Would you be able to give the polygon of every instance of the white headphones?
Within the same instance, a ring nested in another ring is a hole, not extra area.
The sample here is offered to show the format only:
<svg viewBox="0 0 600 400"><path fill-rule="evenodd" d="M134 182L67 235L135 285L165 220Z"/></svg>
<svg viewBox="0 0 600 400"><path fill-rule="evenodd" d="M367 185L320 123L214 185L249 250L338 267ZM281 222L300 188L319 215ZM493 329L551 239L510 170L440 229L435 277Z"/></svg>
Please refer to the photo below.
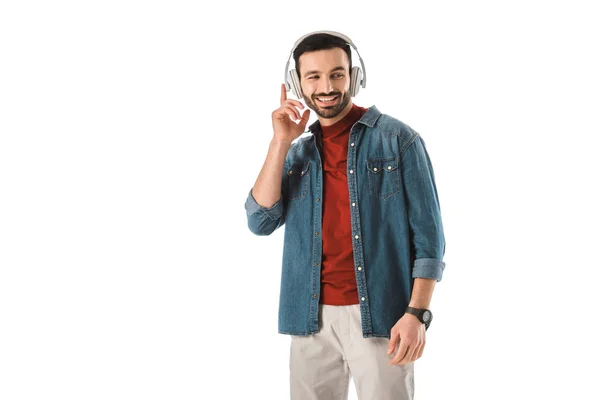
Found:
<svg viewBox="0 0 600 400"><path fill-rule="evenodd" d="M352 67L350 78L351 79L349 91L351 96L353 97L357 95L361 86L364 88L366 87L366 72L363 61L356 47L348 37L340 33L331 31L316 31L307 34L298 39L294 45L291 51L286 64L284 81L286 86L286 91L292 90L293 94L300 99L302 98L302 92L298 74L295 69L290 70L288 71L290 60L296 48L306 37L321 33L329 34L340 38L344 40L355 49L358 55L362 68L357 66Z"/></svg>

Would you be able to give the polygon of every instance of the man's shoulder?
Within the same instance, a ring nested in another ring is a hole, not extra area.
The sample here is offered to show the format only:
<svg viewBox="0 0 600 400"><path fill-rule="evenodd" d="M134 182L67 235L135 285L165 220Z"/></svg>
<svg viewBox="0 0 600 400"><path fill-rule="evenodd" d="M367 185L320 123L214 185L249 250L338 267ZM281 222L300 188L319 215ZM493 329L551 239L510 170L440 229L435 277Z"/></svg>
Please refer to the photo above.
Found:
<svg viewBox="0 0 600 400"><path fill-rule="evenodd" d="M291 143L290 147L290 151L300 151L303 147L307 145L314 135L314 134L309 131L306 131L301 135L293 141Z"/></svg>
<svg viewBox="0 0 600 400"><path fill-rule="evenodd" d="M408 145L414 141L419 134L408 124L402 120L389 114L382 112L381 111L373 128L388 136L395 136L397 137Z"/></svg>
<svg viewBox="0 0 600 400"><path fill-rule="evenodd" d="M307 150L307 146L310 146L310 141L314 135L309 131L302 134L302 135L292 141L287 153L286 158L286 162L298 162L304 160L306 157Z"/></svg>

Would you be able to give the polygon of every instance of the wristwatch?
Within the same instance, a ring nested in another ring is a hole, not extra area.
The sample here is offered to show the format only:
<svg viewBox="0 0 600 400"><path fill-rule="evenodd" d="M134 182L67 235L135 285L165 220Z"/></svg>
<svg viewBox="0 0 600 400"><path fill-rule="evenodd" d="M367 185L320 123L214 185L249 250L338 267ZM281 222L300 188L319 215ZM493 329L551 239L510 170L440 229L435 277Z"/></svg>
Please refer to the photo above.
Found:
<svg viewBox="0 0 600 400"><path fill-rule="evenodd" d="M407 306L406 312L415 316L424 324L425 324L426 329L426 331L429 326L432 320L432 312L428 309L424 309L414 308L409 306L408 308Z"/></svg>

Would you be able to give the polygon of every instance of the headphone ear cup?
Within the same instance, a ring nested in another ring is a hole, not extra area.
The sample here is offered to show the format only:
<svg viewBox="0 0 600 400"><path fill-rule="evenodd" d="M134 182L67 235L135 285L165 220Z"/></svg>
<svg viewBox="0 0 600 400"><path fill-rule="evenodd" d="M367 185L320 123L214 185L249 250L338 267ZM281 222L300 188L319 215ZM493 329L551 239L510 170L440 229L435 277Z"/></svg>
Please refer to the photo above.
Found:
<svg viewBox="0 0 600 400"><path fill-rule="evenodd" d="M352 68L351 73L350 93L352 97L356 96L358 94L360 87L360 83L362 79L362 70L357 66L356 66Z"/></svg>
<svg viewBox="0 0 600 400"><path fill-rule="evenodd" d="M288 76L290 84L292 91L296 98L301 99L302 97L301 92L302 94L302 92L298 76L295 69L293 69L288 72Z"/></svg>

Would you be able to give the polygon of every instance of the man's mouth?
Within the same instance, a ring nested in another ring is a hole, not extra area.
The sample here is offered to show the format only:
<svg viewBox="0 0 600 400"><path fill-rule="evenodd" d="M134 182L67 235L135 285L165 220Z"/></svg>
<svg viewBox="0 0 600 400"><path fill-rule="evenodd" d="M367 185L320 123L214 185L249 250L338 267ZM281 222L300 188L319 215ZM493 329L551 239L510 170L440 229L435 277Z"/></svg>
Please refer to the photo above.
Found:
<svg viewBox="0 0 600 400"><path fill-rule="evenodd" d="M317 101L322 105L325 106L329 106L334 105L338 103L339 95L335 95L337 96L329 96L325 97L325 96L316 97Z"/></svg>

